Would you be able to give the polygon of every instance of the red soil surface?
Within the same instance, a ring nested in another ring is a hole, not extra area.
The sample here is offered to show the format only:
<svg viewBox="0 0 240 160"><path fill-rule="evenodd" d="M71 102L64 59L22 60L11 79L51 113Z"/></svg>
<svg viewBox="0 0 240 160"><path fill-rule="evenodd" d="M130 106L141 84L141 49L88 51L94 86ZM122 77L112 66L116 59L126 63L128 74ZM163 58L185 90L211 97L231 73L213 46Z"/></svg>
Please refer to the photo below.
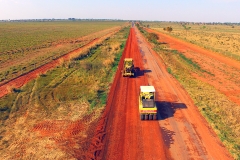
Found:
<svg viewBox="0 0 240 160"><path fill-rule="evenodd" d="M45 73L49 70L54 68L59 65L64 61L71 59L73 57L75 57L81 52L88 49L89 48L95 46L96 44L101 42L108 37L113 34L120 30L119 28L114 31L102 37L98 38L95 39L84 46L80 48L66 54L46 64L39 67L34 70L20 76L3 84L0 84L0 98L11 92L13 88L19 88L21 87L30 81L34 79L40 75Z"/></svg>
<svg viewBox="0 0 240 160"><path fill-rule="evenodd" d="M144 77L144 70L142 60L138 46L137 39L135 33L135 31L132 27L126 45L126 46L121 59L119 65L115 78L110 91L106 108L105 112L102 119L101 126L99 125L100 130L96 131L97 141L93 140L92 145L89 150L89 155L91 158L104 159L112 159L110 160L119 159L169 159L170 157L163 140L160 128L159 127L158 121L141 121L138 112L138 98L139 90L141 85L148 85L147 80L145 75ZM141 71L137 75L135 78L122 77L121 72L123 65L123 58L133 58L135 67L139 67ZM104 133L100 136L97 136L99 133Z"/></svg>
<svg viewBox="0 0 240 160"><path fill-rule="evenodd" d="M164 43L166 43L169 47L169 48L177 50L182 53L187 57L192 59L193 61L198 63L199 66L204 70L208 71L214 75L210 75L206 73L201 76L194 74L192 75L196 78L213 86L222 93L226 95L231 101L239 105L240 105L240 69L240 62L237 61L224 56L218 53L215 53L204 49L197 46L193 44L188 43L165 34L149 29L145 29L149 32L152 32L156 33L159 37L159 42Z"/></svg>
<svg viewBox="0 0 240 160"><path fill-rule="evenodd" d="M164 64L157 54L152 50L150 46L135 28L131 28L128 40L116 74L109 94L106 108L98 125L95 129L94 136L91 140L91 146L82 146L82 150L76 150L75 146L82 143L76 140L80 139L82 130L86 127L84 122L80 121L44 121L40 122L34 126L33 131L39 132L41 137L48 137L56 142L59 148L65 151L74 157L80 159L84 156L84 159L108 159L112 160L117 159L152 159L156 160L163 159L233 159L230 155L211 128L200 114L190 97L177 81L167 72ZM138 101L139 89L141 85L147 85L149 84L155 86L157 94L157 102L159 121L141 121L138 110ZM8 93L8 87L18 88L37 76L38 74L43 73L59 64L63 60L70 58L72 54L69 54L63 57L39 68L32 72L15 79L7 84L0 87L0 98ZM121 76L121 72L124 58L133 58L135 67L141 68L136 77L132 78ZM83 147L88 147L88 152L83 153L86 149ZM45 146L50 148L53 146Z"/></svg>
<svg viewBox="0 0 240 160"><path fill-rule="evenodd" d="M185 90L181 86L167 71L164 64L157 54L152 50L150 46L135 28L131 28L131 31L112 86L109 95L106 109L95 133L95 137L88 151L87 157L94 159L152 159L156 160L163 159L233 159L206 121L201 115ZM141 85L149 85L154 85L157 93L157 102L159 121L141 121L138 110L138 101L139 89ZM123 58L134 58L135 67L139 67L140 71L135 78L121 77L121 71L123 64Z"/></svg>
<svg viewBox="0 0 240 160"><path fill-rule="evenodd" d="M85 144L80 140L84 139L82 137L84 132L84 128L85 126L83 121L82 120L72 121L61 120L57 120L55 121L44 121L39 123L35 125L32 131L41 133L40 134L40 138L44 139L42 138L48 137L50 141L51 140L55 142L56 146L51 145L47 145L44 147L50 150L54 149L56 147L78 159L81 159L81 156L77 156L82 154L82 149L84 146L82 144ZM78 146L82 145L81 147Z"/></svg>

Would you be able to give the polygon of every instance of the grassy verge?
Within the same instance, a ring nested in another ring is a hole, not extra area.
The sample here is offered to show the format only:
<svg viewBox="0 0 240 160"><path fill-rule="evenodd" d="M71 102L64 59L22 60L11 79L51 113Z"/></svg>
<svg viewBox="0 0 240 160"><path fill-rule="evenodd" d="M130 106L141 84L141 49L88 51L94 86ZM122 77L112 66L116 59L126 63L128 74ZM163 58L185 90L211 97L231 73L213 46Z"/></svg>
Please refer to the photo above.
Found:
<svg viewBox="0 0 240 160"><path fill-rule="evenodd" d="M126 27L94 48L90 49L87 57L79 57L67 62L62 63L62 65L55 68L45 74L40 75L37 79L30 82L21 88L20 89L16 89L10 94L0 99L0 119L1 123L0 130L0 155L4 155L5 151L12 147L18 150L15 146L11 145L17 140L13 138L18 136L18 139L24 138L24 133L33 137L35 135L29 132L37 122L45 120L65 120L65 121L82 119L91 126L96 125L98 119L105 106L109 89L115 74L116 69L124 48L130 28ZM93 130L89 130L86 125L83 132L90 133L83 137L83 141L92 136ZM17 126L23 118L26 121L21 126ZM13 151L7 155L14 155L15 151ZM39 151L40 153L42 148L41 147ZM23 156L22 159L26 159Z"/></svg>
<svg viewBox="0 0 240 160"><path fill-rule="evenodd" d="M201 47L218 53L223 54L228 57L239 61L240 59L239 41L240 37L239 31L240 29L240 25L236 25L232 26L228 24L212 24L190 23L186 23L178 22L180 23L170 22L171 23L165 22L144 22L143 25L145 26L149 26L149 27L164 33L194 44L195 44ZM173 30L170 34L162 29L168 26L172 26Z"/></svg>
<svg viewBox="0 0 240 160"><path fill-rule="evenodd" d="M240 139L238 135L240 134L239 119L238 110L238 106L232 102L228 100L229 99L212 86L193 77L191 73L195 73L200 75L203 73L207 73L214 77L214 74L204 70L195 62L191 59L188 58L181 53L177 51L173 50L165 49L166 47L162 44L158 44L152 43L154 49L164 61L167 67L167 71L175 77L185 89L189 94L198 108L202 115L206 118L209 123L213 128L221 140L227 148L231 153L235 159L240 159Z"/></svg>
<svg viewBox="0 0 240 160"><path fill-rule="evenodd" d="M123 50L125 45L126 37L129 31L129 28L124 28L116 35L106 40L102 44L90 49L87 54L88 56L84 58L80 57L70 61L64 63L60 66L50 71L46 74L38 76L40 77L35 82L37 85L35 90L39 93L34 97L37 101L39 106L46 106L42 108L52 108L56 105L66 101L70 101L78 99L84 99L91 103L98 104L105 104L108 90L108 86L112 79L111 78L115 72ZM13 105L21 97L27 93L30 93L33 86L29 87L32 82L20 89L15 89L12 94L10 94L0 99L0 108L2 112L10 112ZM19 103L19 105L24 105L27 103Z"/></svg>

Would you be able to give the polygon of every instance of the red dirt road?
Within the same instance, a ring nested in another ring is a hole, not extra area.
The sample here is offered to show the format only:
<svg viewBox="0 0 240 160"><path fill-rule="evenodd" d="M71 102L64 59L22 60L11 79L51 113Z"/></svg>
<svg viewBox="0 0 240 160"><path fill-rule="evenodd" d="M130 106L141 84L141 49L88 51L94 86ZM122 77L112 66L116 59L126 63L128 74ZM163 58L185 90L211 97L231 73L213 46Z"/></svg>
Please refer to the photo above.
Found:
<svg viewBox="0 0 240 160"><path fill-rule="evenodd" d="M149 83L155 86L158 93L157 98L158 107L161 118L159 122L165 142L168 146L173 159L232 159L232 158L217 136L213 131L206 121L201 115L188 94L172 76L168 74L164 64L157 54L150 48L150 46L140 44L141 49L143 56L143 61L146 62L144 66L148 70L152 71L147 73ZM146 43L143 38L139 38L142 44Z"/></svg>
<svg viewBox="0 0 240 160"><path fill-rule="evenodd" d="M135 66L140 68L141 72L136 78L119 77L112 102L111 107L112 108L109 114L109 120L107 128L107 132L109 132L109 136L106 137L106 147L103 153L105 159L168 159L169 157L165 149L164 143L162 138L155 138L158 137L162 137L157 121L150 121L152 122L142 121L141 123L138 111L138 99L139 89L141 85L147 85L146 77L144 75L144 70L136 38L134 29L132 27L129 37L124 53L122 58L133 58ZM122 64L120 64L119 69L122 70Z"/></svg>
<svg viewBox="0 0 240 160"><path fill-rule="evenodd" d="M97 140L92 140L92 145L89 150L89 155L94 159L152 159L156 160L163 159L233 159L229 153L203 117L200 114L190 97L177 81L168 73L162 61L136 29L132 28L116 75L110 91L106 109L101 122L96 133ZM148 85L154 85L157 93L157 102L159 121L141 121L138 111L138 102L139 86ZM134 58L134 65L141 70L135 78L121 77L121 71L123 64L123 58Z"/></svg>
<svg viewBox="0 0 240 160"><path fill-rule="evenodd" d="M95 152L96 157L92 155L92 158L107 159L115 160L122 159L157 159L155 160L164 159L170 159L170 156L164 143L158 121L140 121L140 117L138 113L138 98L139 90L141 85L148 85L147 79L144 75L144 70L142 60L139 49L135 33L135 29L131 28L130 32L123 55L121 59L115 78L110 91L106 108L103 118L102 125L102 130L98 130L96 137L98 137L98 140L92 142L92 146L89 152ZM133 58L135 67L139 67L141 71L137 75L135 78L123 77L121 76L121 72L123 65L123 58ZM98 133L104 133L100 137ZM94 146L98 143L97 147Z"/></svg>

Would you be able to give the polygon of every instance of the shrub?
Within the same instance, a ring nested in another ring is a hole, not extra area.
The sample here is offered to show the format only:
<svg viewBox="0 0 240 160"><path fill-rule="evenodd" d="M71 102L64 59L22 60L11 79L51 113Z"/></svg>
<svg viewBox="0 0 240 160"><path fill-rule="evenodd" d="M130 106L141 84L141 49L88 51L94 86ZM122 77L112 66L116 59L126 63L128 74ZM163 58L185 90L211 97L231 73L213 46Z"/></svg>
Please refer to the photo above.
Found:
<svg viewBox="0 0 240 160"><path fill-rule="evenodd" d="M154 33L149 33L147 36L148 40L156 44L158 43L158 39L159 39L158 35Z"/></svg>
<svg viewBox="0 0 240 160"><path fill-rule="evenodd" d="M164 32L165 31L171 32L173 29L171 26L169 27L163 28Z"/></svg>

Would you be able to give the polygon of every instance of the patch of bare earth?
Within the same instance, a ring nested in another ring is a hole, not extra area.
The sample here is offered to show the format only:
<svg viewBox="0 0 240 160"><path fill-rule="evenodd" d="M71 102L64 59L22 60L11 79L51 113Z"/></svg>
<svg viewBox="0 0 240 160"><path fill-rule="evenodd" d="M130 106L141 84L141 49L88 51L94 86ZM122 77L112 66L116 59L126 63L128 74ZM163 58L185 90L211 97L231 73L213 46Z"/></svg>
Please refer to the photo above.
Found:
<svg viewBox="0 0 240 160"><path fill-rule="evenodd" d="M187 57L191 59L199 65L204 70L209 72L207 73L202 73L201 75L192 73L194 77L209 84L213 86L222 93L226 95L229 99L238 105L240 105L240 64L238 61L225 57L224 56L201 48L197 46L177 39L169 36L162 33L151 30L148 31L153 32L154 32L158 34L160 38L160 42L163 43L167 43L167 44L170 48L175 49L179 51L185 55Z"/></svg>
<svg viewBox="0 0 240 160"><path fill-rule="evenodd" d="M121 29L119 27L107 34L93 40L88 43L84 46L82 47L65 54L64 55L43 65L25 74L19 76L14 79L10 80L9 81L2 84L0 84L0 98L7 94L11 92L12 88L19 88L30 81L30 80L34 79L40 74L42 74L55 67L62 63L64 61L69 60L73 58L81 55L88 51L91 47L95 46L114 34Z"/></svg>
<svg viewBox="0 0 240 160"><path fill-rule="evenodd" d="M89 104L84 102L74 103L62 104L57 110L52 113L48 113L43 110L39 110L38 106L31 104L23 107L29 108L23 112L26 114L21 114L21 110L15 114L12 114L10 118L6 121L5 125L5 132L2 140L5 144L1 146L0 155L0 159L10 160L11 159L83 159L84 154L88 147L89 143L89 136L91 137L93 133L93 128L95 128L95 125L101 112L101 108L92 114L87 114L89 106Z"/></svg>
<svg viewBox="0 0 240 160"><path fill-rule="evenodd" d="M29 99L27 105L20 106L18 111L10 114L9 118L2 124L0 141L2 145L0 147L0 159L8 160L13 159L85 159L88 148L91 142L90 140L93 135L100 116L102 112L102 108L98 108L93 112L89 114L89 103L84 101L78 101L62 103L56 108L46 108L38 106L38 94L36 88L36 82L35 82ZM113 31L93 40L83 47L75 50L34 70L11 81L1 86L0 87L1 92L0 97L1 97L7 94L12 90L8 88L19 88L35 78L40 74L44 73L60 64L62 61L71 59L72 57L79 56L79 54L87 51L91 47L95 46L121 29L116 27Z"/></svg>

